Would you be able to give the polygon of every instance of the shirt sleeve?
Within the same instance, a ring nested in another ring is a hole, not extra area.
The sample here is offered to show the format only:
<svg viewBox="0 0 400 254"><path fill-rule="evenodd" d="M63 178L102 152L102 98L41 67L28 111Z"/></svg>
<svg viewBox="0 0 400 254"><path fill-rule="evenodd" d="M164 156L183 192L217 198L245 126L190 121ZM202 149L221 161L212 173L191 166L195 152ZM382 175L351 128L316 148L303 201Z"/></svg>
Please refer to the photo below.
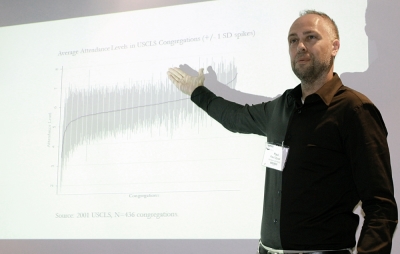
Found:
<svg viewBox="0 0 400 254"><path fill-rule="evenodd" d="M353 176L358 193L362 203L362 207L365 214L365 219L357 246L357 250L359 254L385 253L389 254L391 250L393 233L396 227L398 218L396 202L394 196L394 192L386 128L379 111L372 103L364 103L347 114L348 130L344 139L347 154L351 163Z"/></svg>
<svg viewBox="0 0 400 254"><path fill-rule="evenodd" d="M204 86L202 86L195 89L191 96L191 100L198 106L208 113L209 117L210 116L220 123L227 129L233 132L250 134L266 135L266 119L268 119L266 109L268 102L250 106L251 105L243 105L228 101L222 98L217 96Z"/></svg>

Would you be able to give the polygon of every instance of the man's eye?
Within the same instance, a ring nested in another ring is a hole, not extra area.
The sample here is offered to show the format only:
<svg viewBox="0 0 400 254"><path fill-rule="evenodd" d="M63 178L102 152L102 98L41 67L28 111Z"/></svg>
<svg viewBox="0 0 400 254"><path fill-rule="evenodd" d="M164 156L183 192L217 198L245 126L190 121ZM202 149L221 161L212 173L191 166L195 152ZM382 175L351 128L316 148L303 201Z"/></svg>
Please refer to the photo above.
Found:
<svg viewBox="0 0 400 254"><path fill-rule="evenodd" d="M297 39L292 39L288 42L291 44L293 44L297 42Z"/></svg>

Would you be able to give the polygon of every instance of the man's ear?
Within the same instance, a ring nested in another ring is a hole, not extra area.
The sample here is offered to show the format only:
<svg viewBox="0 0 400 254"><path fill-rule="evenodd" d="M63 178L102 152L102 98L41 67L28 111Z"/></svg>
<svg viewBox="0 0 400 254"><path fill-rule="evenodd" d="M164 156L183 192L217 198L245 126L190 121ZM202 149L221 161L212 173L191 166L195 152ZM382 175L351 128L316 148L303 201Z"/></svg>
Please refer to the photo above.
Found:
<svg viewBox="0 0 400 254"><path fill-rule="evenodd" d="M335 39L332 43L332 56L336 56L338 53L340 46L340 41L337 39Z"/></svg>

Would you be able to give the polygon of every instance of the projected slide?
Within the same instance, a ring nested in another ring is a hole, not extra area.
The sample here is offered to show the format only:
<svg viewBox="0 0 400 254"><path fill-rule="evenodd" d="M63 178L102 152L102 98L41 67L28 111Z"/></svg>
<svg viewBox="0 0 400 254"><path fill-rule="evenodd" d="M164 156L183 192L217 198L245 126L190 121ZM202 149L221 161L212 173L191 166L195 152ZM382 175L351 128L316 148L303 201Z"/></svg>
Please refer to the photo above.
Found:
<svg viewBox="0 0 400 254"><path fill-rule="evenodd" d="M254 104L270 100L299 83L291 71L287 45L287 31L300 10L320 7L295 2L290 7L278 1L227 1L221 0L95 16L0 28L1 48L1 73L0 77L3 124L1 130L3 142L1 179L5 179L0 194L5 209L0 209L0 238L8 239L259 239L263 199L265 170L261 164L267 137L231 133L200 110L168 80L166 72L170 67L179 67L195 76L200 67L205 69L205 85L218 95L242 104ZM367 39L363 33L365 5L363 1L343 1L339 10L337 2L322 9L337 19L343 41L357 37L357 44L348 43L337 58L337 71L363 71L367 66ZM353 17L352 26L342 26L345 15Z"/></svg>
<svg viewBox="0 0 400 254"><path fill-rule="evenodd" d="M239 190L236 186L241 177L235 175L234 165L227 167L233 161L235 165L240 158L230 152L224 153L209 153L214 146L209 142L214 138L220 138L224 142L232 140L235 136L224 132L218 125L214 123L185 96L165 79L165 65L150 61L143 62L107 65L83 68L61 69L61 122L60 129L61 134L59 162L58 194L67 194L153 192ZM211 63L202 62L202 66L210 66L217 74L217 80L231 89L235 89L237 74L237 68L233 59L213 58ZM207 157L199 161L198 146L206 148L201 154L208 153ZM218 171L214 170L215 164L223 161L222 166ZM210 168L215 172L208 172ZM159 71L153 75L153 71Z"/></svg>

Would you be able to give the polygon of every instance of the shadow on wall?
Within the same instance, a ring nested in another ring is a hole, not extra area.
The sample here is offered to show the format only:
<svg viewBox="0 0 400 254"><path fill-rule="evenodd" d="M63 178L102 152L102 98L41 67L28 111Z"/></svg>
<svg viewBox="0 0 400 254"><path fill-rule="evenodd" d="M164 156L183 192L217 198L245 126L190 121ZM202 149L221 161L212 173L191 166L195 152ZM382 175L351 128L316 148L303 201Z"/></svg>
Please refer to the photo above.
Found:
<svg viewBox="0 0 400 254"><path fill-rule="evenodd" d="M365 72L355 73L344 73L340 76L344 84L364 94L371 99L381 112L387 127L389 134L388 138L392 156L392 169L400 168L400 159L393 155L400 154L400 135L398 128L400 121L400 114L397 112L400 107L400 41L400 31L399 27L400 21L400 1L392 0L369 0L366 13L366 24L365 29L369 42L369 67ZM396 178L400 181L400 175Z"/></svg>
<svg viewBox="0 0 400 254"><path fill-rule="evenodd" d="M399 204L400 198L400 173L398 169L400 165L400 133L398 129L400 124L400 116L398 111L400 107L400 31L399 27L400 23L400 1L396 0L369 0L368 3L365 17L366 21L365 31L368 37L369 68L364 72L354 73L344 73L340 76L344 84L364 94L371 99L378 108L382 115L389 133L388 139L391 155L391 160L395 189L395 195ZM400 253L400 236L397 232L393 241L392 253Z"/></svg>

